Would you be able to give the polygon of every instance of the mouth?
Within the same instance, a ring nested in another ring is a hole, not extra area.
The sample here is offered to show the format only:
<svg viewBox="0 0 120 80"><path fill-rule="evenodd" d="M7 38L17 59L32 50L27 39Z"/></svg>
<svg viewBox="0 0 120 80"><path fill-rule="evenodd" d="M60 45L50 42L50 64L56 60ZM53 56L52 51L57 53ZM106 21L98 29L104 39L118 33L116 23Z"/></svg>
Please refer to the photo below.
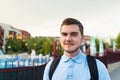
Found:
<svg viewBox="0 0 120 80"><path fill-rule="evenodd" d="M73 46L75 44L71 43L66 43L65 45L69 47Z"/></svg>
<svg viewBox="0 0 120 80"><path fill-rule="evenodd" d="M75 45L72 43L65 43L65 45Z"/></svg>

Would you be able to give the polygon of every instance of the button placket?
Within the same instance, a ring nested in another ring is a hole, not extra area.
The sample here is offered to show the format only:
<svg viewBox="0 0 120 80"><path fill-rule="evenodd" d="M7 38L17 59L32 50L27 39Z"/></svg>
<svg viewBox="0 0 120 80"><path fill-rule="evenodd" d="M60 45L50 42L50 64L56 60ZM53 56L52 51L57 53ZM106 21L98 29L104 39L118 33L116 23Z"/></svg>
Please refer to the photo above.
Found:
<svg viewBox="0 0 120 80"><path fill-rule="evenodd" d="M67 76L67 80L72 80L73 76L73 63L72 59L69 59L69 63Z"/></svg>

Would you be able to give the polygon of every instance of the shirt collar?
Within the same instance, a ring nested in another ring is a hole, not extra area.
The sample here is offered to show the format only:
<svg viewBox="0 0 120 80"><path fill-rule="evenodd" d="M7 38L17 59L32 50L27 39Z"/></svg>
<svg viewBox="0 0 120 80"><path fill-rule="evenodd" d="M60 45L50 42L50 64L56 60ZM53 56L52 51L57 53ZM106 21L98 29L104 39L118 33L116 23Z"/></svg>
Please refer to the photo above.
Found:
<svg viewBox="0 0 120 80"><path fill-rule="evenodd" d="M72 58L73 61L80 64L81 63L82 63L85 57L84 58L85 54L84 54L80 51L78 55ZM62 57L63 61L66 62L70 59L65 53Z"/></svg>

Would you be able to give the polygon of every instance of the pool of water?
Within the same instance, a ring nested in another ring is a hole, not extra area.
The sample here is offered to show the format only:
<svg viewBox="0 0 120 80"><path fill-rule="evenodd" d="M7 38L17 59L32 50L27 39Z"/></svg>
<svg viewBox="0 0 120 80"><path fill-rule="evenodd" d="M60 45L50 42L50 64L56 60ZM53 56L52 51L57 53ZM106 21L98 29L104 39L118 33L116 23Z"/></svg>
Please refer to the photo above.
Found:
<svg viewBox="0 0 120 80"><path fill-rule="evenodd" d="M22 58L24 57L20 58L22 57L18 57L18 55L17 55L13 57L8 56L10 55L5 55L2 51L1 49L0 52L0 56L2 56L0 59L0 69L3 68L11 68L20 67L33 66L41 65L46 63L52 58L48 56L50 55L42 56L44 55L40 54L38 56L34 55L29 56L31 57Z"/></svg>
<svg viewBox="0 0 120 80"><path fill-rule="evenodd" d="M32 66L36 66L44 64L48 62L49 60L45 58L40 59L38 58L34 58L36 59L32 60L29 58L22 58L17 60L10 58L12 59L0 59L0 68L9 68L22 67Z"/></svg>

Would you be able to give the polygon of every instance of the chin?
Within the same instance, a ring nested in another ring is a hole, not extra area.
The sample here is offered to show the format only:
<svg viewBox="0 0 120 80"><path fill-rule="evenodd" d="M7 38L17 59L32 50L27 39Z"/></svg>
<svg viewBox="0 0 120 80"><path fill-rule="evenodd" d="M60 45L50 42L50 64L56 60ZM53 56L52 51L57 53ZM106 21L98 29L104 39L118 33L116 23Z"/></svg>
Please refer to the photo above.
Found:
<svg viewBox="0 0 120 80"><path fill-rule="evenodd" d="M76 52L80 50L79 46L78 48L74 49L64 49L64 51L68 53L72 53Z"/></svg>
<svg viewBox="0 0 120 80"><path fill-rule="evenodd" d="M68 53L72 53L76 50L66 50L64 51Z"/></svg>

